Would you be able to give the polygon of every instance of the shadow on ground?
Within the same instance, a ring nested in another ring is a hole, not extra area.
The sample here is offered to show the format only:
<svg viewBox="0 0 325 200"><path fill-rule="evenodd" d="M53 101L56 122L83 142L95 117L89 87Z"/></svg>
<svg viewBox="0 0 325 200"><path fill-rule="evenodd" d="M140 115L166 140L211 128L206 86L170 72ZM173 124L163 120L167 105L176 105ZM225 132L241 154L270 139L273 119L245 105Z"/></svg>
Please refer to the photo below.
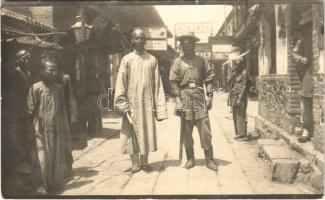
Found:
<svg viewBox="0 0 325 200"><path fill-rule="evenodd" d="M120 116L117 112L113 111L108 111L110 112L101 112L101 114L102 118L117 119L121 118L121 114Z"/></svg>
<svg viewBox="0 0 325 200"><path fill-rule="evenodd" d="M88 139L94 138L98 138L113 139L118 139L119 137L120 130L108 128L104 128L103 127L102 132L103 133L92 136L88 136Z"/></svg>
<svg viewBox="0 0 325 200"><path fill-rule="evenodd" d="M56 192L56 194L61 194L65 191L73 189L75 189L79 188L83 186L91 183L95 181L93 180L86 180L82 181L75 181L68 184L64 186L64 191L62 188L61 191Z"/></svg>
<svg viewBox="0 0 325 200"><path fill-rule="evenodd" d="M185 167L181 165L181 161L177 160L167 160L165 161L160 161L152 163L150 163L148 164L152 167L152 171L163 171L169 167ZM231 162L224 160L218 159L214 159L218 166L225 166L231 164ZM206 160L204 159L197 159L195 160L196 166L205 166L206 164ZM131 172L131 168L129 168L124 171L125 172Z"/></svg>
<svg viewBox="0 0 325 200"><path fill-rule="evenodd" d="M73 169L74 175L75 177L79 176L77 177L89 177L97 175L99 172L96 170L91 169L88 167L81 167Z"/></svg>

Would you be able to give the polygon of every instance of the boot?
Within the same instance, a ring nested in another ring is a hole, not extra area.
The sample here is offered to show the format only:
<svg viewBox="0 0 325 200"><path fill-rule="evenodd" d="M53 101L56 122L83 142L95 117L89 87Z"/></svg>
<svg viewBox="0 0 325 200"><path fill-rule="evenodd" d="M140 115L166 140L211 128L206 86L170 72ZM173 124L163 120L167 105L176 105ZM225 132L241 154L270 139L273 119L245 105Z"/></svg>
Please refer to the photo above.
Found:
<svg viewBox="0 0 325 200"><path fill-rule="evenodd" d="M137 165L133 165L131 169L132 174L133 173L136 173L140 171L141 171L141 166L136 164Z"/></svg>
<svg viewBox="0 0 325 200"><path fill-rule="evenodd" d="M46 190L43 186L39 186L41 187L38 187L34 193L36 195L48 195L47 191Z"/></svg>
<svg viewBox="0 0 325 200"><path fill-rule="evenodd" d="M131 154L130 156L132 164L131 172L133 173L137 173L137 172L141 171L141 169L139 155L138 153L134 154Z"/></svg>
<svg viewBox="0 0 325 200"><path fill-rule="evenodd" d="M218 168L213 158L213 151L212 146L210 149L204 150L206 161L206 167L210 169L210 170L217 171Z"/></svg>
<svg viewBox="0 0 325 200"><path fill-rule="evenodd" d="M185 168L189 169L194 167L195 165L194 150L192 147L190 148L186 148L187 163L186 161L185 166Z"/></svg>
<svg viewBox="0 0 325 200"><path fill-rule="evenodd" d="M145 155L140 155L141 166L142 170L148 173L152 172L152 168L148 163L148 154L143 154Z"/></svg>
<svg viewBox="0 0 325 200"><path fill-rule="evenodd" d="M310 141L310 134L308 130L304 129L303 128L302 135L298 137L298 141L301 143L305 143L309 141Z"/></svg>

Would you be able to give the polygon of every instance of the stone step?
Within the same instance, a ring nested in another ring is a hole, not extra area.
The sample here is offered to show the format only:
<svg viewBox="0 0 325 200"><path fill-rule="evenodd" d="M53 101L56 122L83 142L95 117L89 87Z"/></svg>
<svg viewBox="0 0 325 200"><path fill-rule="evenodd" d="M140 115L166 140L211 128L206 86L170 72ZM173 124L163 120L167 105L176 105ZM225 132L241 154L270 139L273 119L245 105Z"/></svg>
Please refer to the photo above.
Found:
<svg viewBox="0 0 325 200"><path fill-rule="evenodd" d="M262 117L258 115L255 119L255 125L256 131L260 134L261 138L275 140L285 141L287 147L291 150L298 155L299 161L299 168L298 173L296 177L296 181L303 184L313 190L317 193L323 193L324 186L323 182L324 172L324 154L316 150L311 142L304 143L300 143L297 139L302 133L301 128L297 128L293 127L291 133L290 133ZM259 153L261 157L265 156L260 149ZM261 140L261 147L262 145L263 142ZM265 161L269 162L266 158ZM273 143L269 141L268 143Z"/></svg>
<svg viewBox="0 0 325 200"><path fill-rule="evenodd" d="M258 152L258 156L265 160L271 168L272 172L272 180L277 181L283 183L293 183L297 179L303 181L305 181L312 170L309 162L301 156L287 146L285 141L281 140L267 139L259 139L258 142L259 151Z"/></svg>

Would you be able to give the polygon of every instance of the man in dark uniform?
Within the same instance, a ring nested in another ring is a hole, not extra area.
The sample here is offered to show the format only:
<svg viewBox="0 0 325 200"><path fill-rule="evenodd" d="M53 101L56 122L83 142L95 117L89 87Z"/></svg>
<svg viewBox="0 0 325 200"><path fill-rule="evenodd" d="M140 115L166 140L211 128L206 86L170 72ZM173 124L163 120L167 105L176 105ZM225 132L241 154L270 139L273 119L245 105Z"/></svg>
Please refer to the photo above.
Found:
<svg viewBox="0 0 325 200"><path fill-rule="evenodd" d="M312 51L312 45L310 28L306 26L302 26L299 32L300 34L295 46L292 50L292 57L295 63L297 73L301 82L301 89L300 94L302 98L302 135L298 139L299 142L304 143L310 140L313 132L313 95L312 97L313 90L313 86L314 78L313 80L312 58L313 60Z"/></svg>
<svg viewBox="0 0 325 200"><path fill-rule="evenodd" d="M200 137L201 145L204 150L206 161L206 166L210 169L215 171L217 170L217 166L213 158L213 148L211 142L211 137L210 122L208 116L208 110L210 110L212 106L214 73L212 67L206 65L204 58L196 55L194 51L195 43L200 40L191 33L187 33L177 37L181 44L184 54L184 56L175 59L171 67L169 79L171 88L171 94L181 99L182 103L182 110L184 117L182 117L183 135L184 142L187 158L187 163L185 164L185 168L189 169L195 166L195 162L193 144L194 142L192 137L193 127L197 126ZM205 84L207 98L205 98L203 86Z"/></svg>

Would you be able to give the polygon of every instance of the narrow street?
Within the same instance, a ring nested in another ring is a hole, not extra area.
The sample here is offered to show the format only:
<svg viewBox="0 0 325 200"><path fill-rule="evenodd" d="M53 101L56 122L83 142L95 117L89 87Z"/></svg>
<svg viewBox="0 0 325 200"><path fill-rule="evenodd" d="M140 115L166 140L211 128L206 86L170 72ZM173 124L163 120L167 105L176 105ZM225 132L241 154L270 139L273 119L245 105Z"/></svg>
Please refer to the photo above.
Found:
<svg viewBox="0 0 325 200"><path fill-rule="evenodd" d="M140 172L133 175L130 171L131 164L128 155L119 154L119 131L121 124L121 118L110 113L103 117L104 132L102 137L91 138L88 142L88 147L82 150L73 151L74 161L74 167L75 177L67 183L64 190L60 195L174 195L202 194L206 195L243 194L302 194L311 193L298 184L281 184L271 181L271 172L265 163L257 157L257 145L256 140L244 142L239 142L233 139L234 131L232 117L226 104L227 94L221 92L215 95L213 108L210 113L211 126L213 138L214 156L219 166L218 173L208 170L205 166L204 154L201 148L198 133L194 130L196 166L188 171L183 167L186 160L185 151L184 153L182 163L178 160L179 138L179 118L173 115L173 104L169 103L169 119L157 124L158 136L158 151L150 154L149 161L154 170L150 173ZM248 107L248 132L254 131L254 117L257 113L257 102L251 101Z"/></svg>

